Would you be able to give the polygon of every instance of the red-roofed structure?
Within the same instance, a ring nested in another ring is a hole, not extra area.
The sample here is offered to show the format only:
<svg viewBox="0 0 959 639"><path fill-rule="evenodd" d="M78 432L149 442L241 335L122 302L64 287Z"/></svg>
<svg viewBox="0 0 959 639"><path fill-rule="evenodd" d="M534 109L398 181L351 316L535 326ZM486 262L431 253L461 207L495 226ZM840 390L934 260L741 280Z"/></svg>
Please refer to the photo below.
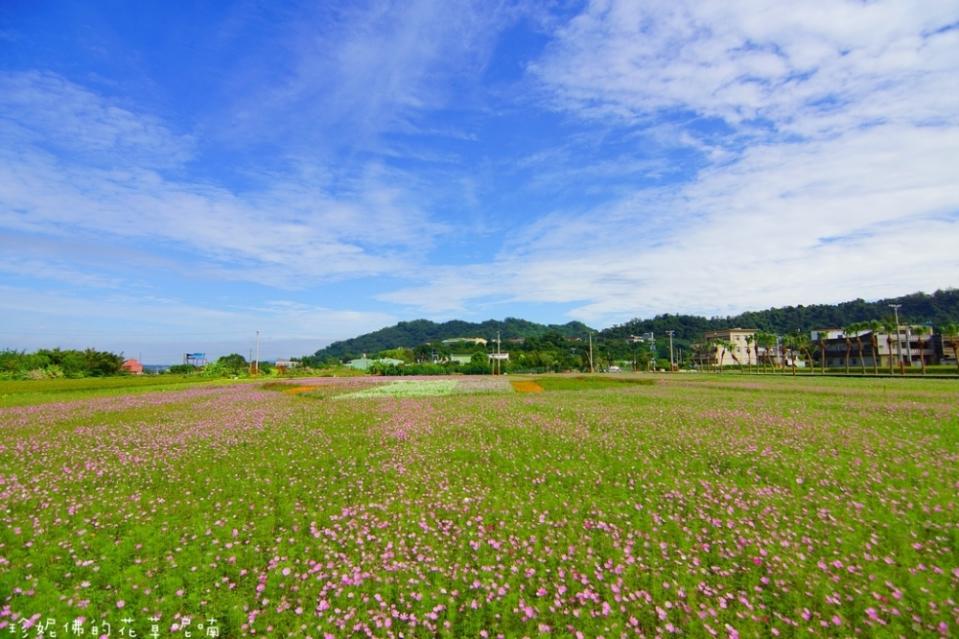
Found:
<svg viewBox="0 0 959 639"><path fill-rule="evenodd" d="M120 369L130 374L137 375L143 375L143 366L138 360L134 359L129 359L124 361Z"/></svg>

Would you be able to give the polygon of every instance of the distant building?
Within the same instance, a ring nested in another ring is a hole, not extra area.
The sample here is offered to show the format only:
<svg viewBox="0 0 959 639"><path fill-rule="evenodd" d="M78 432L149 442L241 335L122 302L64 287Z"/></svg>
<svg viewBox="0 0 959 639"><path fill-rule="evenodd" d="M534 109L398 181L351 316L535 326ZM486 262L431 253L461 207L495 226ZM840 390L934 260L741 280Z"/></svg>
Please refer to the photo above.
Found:
<svg viewBox="0 0 959 639"><path fill-rule="evenodd" d="M751 347L746 338L754 338L757 329L733 328L707 332L703 335L705 342L720 341L730 342L734 347L727 348L724 353L722 348L717 348L711 354L710 364L714 366L745 365L756 362Z"/></svg>
<svg viewBox="0 0 959 639"><path fill-rule="evenodd" d="M403 360L391 358L381 358L373 359L365 357L351 360L346 364L351 368L367 371L375 364L390 365L400 365L404 364Z"/></svg>
<svg viewBox="0 0 959 639"><path fill-rule="evenodd" d="M442 344L468 343L472 343L478 345L486 346L488 342L485 338L479 337L458 337L456 338L451 338L442 340Z"/></svg>
<svg viewBox="0 0 959 639"><path fill-rule="evenodd" d="M275 367L281 371L289 370L301 366L301 362L294 360L283 360L279 359L274 362Z"/></svg>
<svg viewBox="0 0 959 639"><path fill-rule="evenodd" d="M814 364L821 366L819 339L820 334L825 335L826 368L845 368L848 353L850 368L881 367L898 366L900 350L904 366L920 367L923 359L927 365L940 363L941 358L937 343L931 332L920 336L915 333L919 325L902 325L898 338L892 333L876 332L874 341L873 331L865 330L849 335L848 342L842 329L819 329L811 332L812 348L814 352ZM862 347L862 355L860 358L860 343Z"/></svg>
<svg viewBox="0 0 959 639"><path fill-rule="evenodd" d="M198 367L204 367L207 363L206 354L197 352L195 353L185 353L184 356L183 363L187 365L192 365Z"/></svg>
<svg viewBox="0 0 959 639"><path fill-rule="evenodd" d="M129 374L138 375L142 375L144 371L143 365L136 359L126 359L121 366L121 370Z"/></svg>

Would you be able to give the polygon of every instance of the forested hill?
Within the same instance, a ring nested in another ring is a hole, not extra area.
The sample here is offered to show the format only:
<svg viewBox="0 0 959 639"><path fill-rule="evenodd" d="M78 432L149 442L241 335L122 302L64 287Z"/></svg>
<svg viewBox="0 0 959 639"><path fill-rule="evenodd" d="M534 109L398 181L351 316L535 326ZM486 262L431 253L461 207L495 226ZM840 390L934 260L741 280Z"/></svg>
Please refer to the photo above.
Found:
<svg viewBox="0 0 959 639"><path fill-rule="evenodd" d="M825 328L841 328L855 322L865 321L893 316L888 304L903 304L899 311L902 323L930 323L935 326L949 322L959 321L959 289L949 289L931 294L919 293L871 302L860 299L833 305L825 304L792 306L747 312L731 317L708 319L700 316L668 314L645 320L635 319L622 325L614 326L601 332L601 336L608 339L617 339L653 331L658 338L668 330L675 330L677 338L684 340L701 339L704 331L736 327L755 328L781 334Z"/></svg>
<svg viewBox="0 0 959 639"><path fill-rule="evenodd" d="M561 325L545 325L515 318L507 318L503 321L489 320L479 323L456 320L440 323L424 320L401 322L396 325L350 339L335 342L316 352L315 357L322 358L330 356L340 358L351 355L372 354L385 350L400 347L412 348L425 343L460 337L482 337L490 340L495 339L499 330L503 340L521 338L538 337L553 331L569 337L583 337L593 329L579 322L571 322Z"/></svg>

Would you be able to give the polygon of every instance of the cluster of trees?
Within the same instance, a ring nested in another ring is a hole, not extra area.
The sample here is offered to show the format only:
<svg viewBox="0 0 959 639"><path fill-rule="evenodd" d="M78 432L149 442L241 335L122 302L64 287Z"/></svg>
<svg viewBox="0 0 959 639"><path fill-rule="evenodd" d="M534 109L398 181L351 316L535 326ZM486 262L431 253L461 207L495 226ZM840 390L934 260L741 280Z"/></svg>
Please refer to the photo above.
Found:
<svg viewBox="0 0 959 639"><path fill-rule="evenodd" d="M167 372L171 374L178 374L182 375L195 374L213 377L230 377L245 376L251 373L252 364L243 355L233 353L221 357L203 367L198 367L188 364L172 365ZM273 374L275 368L271 363L260 361L258 364L259 374Z"/></svg>
<svg viewBox="0 0 959 639"><path fill-rule="evenodd" d="M7 350L0 351L0 377L17 379L40 379L64 377L74 378L91 377L100 377L120 374L124 359L121 355L92 349L80 350L54 348L56 349L41 349L29 354L25 351Z"/></svg>
<svg viewBox="0 0 959 639"><path fill-rule="evenodd" d="M556 333L569 337L584 335L592 329L580 322L571 322L561 325L545 325L516 318L507 318L502 321L492 320L476 323L456 320L440 323L422 319L404 322L350 339L335 342L317 352L311 357L321 363L330 358L341 360L359 357L363 354L372 354L395 348L414 348L420 345L439 343L446 339L468 336L494 340L498 333L503 340L524 339L543 336L548 333Z"/></svg>
<svg viewBox="0 0 959 639"><path fill-rule="evenodd" d="M374 364L370 370L375 374L400 375L420 375L457 373L470 374L487 374L491 372L490 354L496 351L495 341L483 345L466 341L449 343L436 341L420 344L412 348L404 347L382 350L372 356L378 358L399 360L402 364ZM587 331L573 337L557 331L550 330L541 335L524 338L503 339L500 345L501 351L509 353L509 359L501 361L500 372L553 372L590 370L590 349ZM604 370L615 362L626 362L630 365L645 368L653 356L647 345L639 348L621 341L598 340L593 345L592 354L594 370Z"/></svg>
<svg viewBox="0 0 959 639"><path fill-rule="evenodd" d="M377 363L372 366L369 372L376 375L429 375L464 374L489 374L491 370L485 354L476 354L469 362L463 363L453 360L443 360L434 362L405 363L401 365Z"/></svg>
<svg viewBox="0 0 959 639"><path fill-rule="evenodd" d="M704 332L737 327L746 327L783 335L806 331L820 327L844 327L857 322L868 322L889 313L889 304L901 304L900 314L914 322L938 325L947 323L959 316L959 289L947 289L928 294L920 292L899 297L870 302L860 299L836 304L802 305L747 312L734 316L706 318L701 316L664 314L647 320L635 319L602 331L601 337L613 339L653 332L658 336L664 334L666 330L675 330L675 342L687 348L701 338Z"/></svg>
<svg viewBox="0 0 959 639"><path fill-rule="evenodd" d="M740 314L723 318L665 314L644 320L638 319L597 332L579 322L557 325L544 325L513 318L479 323L456 321L436 323L425 320L406 321L378 331L335 343L302 360L306 366L332 366L364 354L401 360L407 365L426 364L441 366L447 371L464 370L464 365L450 362L450 356L472 352L462 344L444 344L441 340L459 337L482 337L491 340L500 332L504 350L510 351L510 360L505 365L504 371L590 370L587 336L593 334L592 368L601 371L613 365L621 365L640 370L669 367L669 349L666 331L674 331L673 347L676 363L691 363L706 345L701 343L704 332L735 327L748 327L772 334L789 335L819 327L840 327L868 321L888 313L888 303L902 304L901 315L914 322L942 325L959 315L959 290L949 289L930 294L920 293L871 302L860 299L833 305L790 306ZM655 344L631 341L629 337L646 333L655 334ZM491 351L492 345L476 347L484 353Z"/></svg>
<svg viewBox="0 0 959 639"><path fill-rule="evenodd" d="M501 363L501 372L547 372L608 370L612 365L634 370L670 369L668 337L660 336L653 342L639 342L600 333L593 336L591 352L588 335L570 337L551 331L541 336L503 341L502 350L509 352L510 359ZM794 367L801 360L807 370L826 367L827 347L825 338L813 341L807 331L788 333L780 338L777 333L761 330L746 339L747 358L741 362L735 343L720 340L702 341L702 332L692 341L674 340L674 362L677 367L703 366L709 368L716 354L721 362L730 354L736 365L765 370L787 366ZM495 344L430 342L412 348L404 347L382 350L371 357L398 360L399 364L377 363L370 369L373 374L396 375L421 375L457 373L484 374L492 372L488 354L495 352ZM844 327L846 367L848 373L854 353L861 372L866 372L865 360L871 360L872 372L878 372L879 365L872 353L878 353L877 334L885 334L890 343L894 341L895 321L890 319L853 322ZM959 325L946 323L940 326L945 348L959 349ZM912 328L912 335L922 343L933 336L930 329ZM927 363L921 358L923 372Z"/></svg>

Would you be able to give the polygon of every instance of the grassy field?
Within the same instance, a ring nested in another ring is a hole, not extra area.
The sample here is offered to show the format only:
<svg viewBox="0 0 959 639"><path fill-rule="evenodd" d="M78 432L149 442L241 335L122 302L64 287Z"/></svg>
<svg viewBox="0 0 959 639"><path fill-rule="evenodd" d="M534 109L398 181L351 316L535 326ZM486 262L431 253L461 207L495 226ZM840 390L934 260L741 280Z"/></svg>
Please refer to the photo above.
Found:
<svg viewBox="0 0 959 639"><path fill-rule="evenodd" d="M47 402L68 401L91 397L129 394L139 392L181 389L204 384L229 384L230 380L192 376L166 375L145 375L143 376L125 376L102 378L58 379L40 380L0 380L0 407L35 404Z"/></svg>
<svg viewBox="0 0 959 639"><path fill-rule="evenodd" d="M204 384L164 389L90 387L39 392L6 387L0 415L0 636L37 636L38 627L84 638L135 629L138 637L222 636L557 637L953 636L959 633L959 388L952 380L799 378L721 374L631 378L535 377L541 392L517 392L501 379L412 380L389 389L373 378L299 380L280 384Z"/></svg>

